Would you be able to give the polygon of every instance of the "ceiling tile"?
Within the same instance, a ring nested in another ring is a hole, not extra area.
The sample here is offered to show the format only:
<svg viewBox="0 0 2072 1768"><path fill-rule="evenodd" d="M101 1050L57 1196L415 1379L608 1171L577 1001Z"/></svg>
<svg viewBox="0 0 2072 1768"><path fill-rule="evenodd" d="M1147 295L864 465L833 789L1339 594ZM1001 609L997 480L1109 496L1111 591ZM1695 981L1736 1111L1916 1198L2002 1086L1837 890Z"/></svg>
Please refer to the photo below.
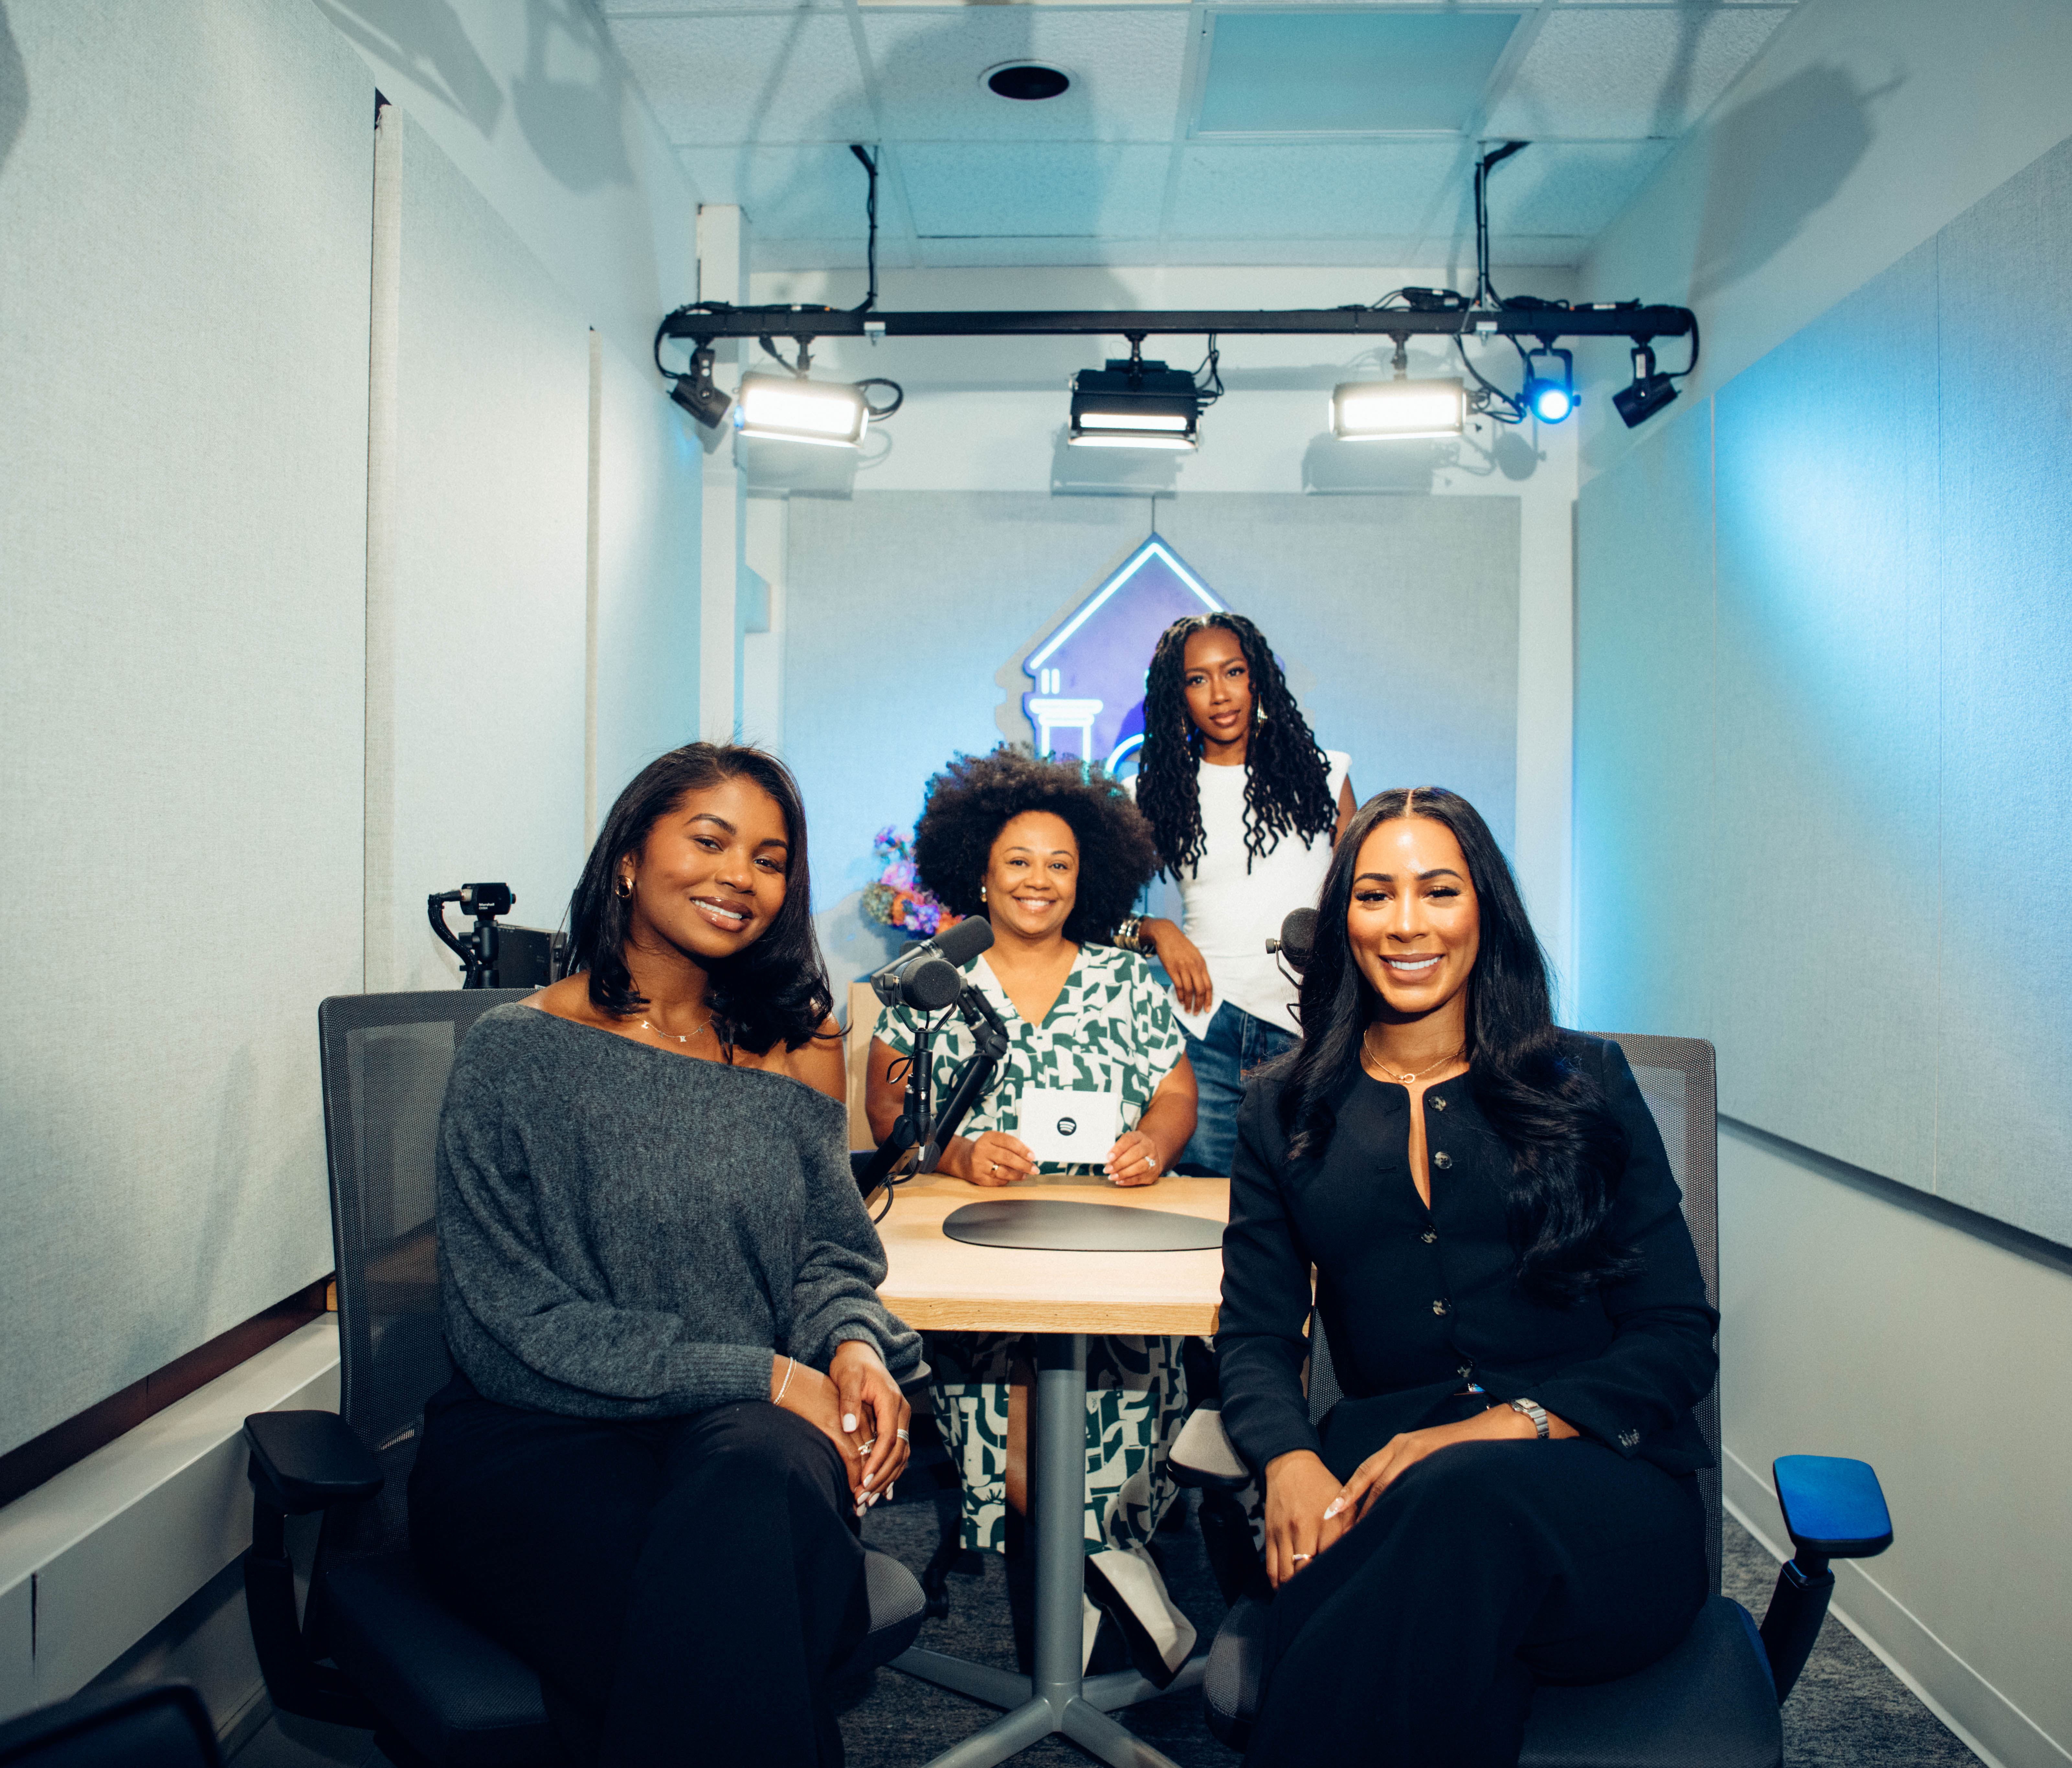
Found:
<svg viewBox="0 0 2072 1768"><path fill-rule="evenodd" d="M847 18L839 12L801 10L783 14L739 15L721 13L660 19L616 18L610 28L672 142L727 144L793 141L870 141L876 135Z"/></svg>
<svg viewBox="0 0 2072 1768"><path fill-rule="evenodd" d="M1551 14L1523 62L1492 110L1483 132L1489 136L1630 138L1681 136L1712 104L1787 14L1786 8L1749 6L1647 10L1624 6Z"/></svg>
<svg viewBox="0 0 2072 1768"><path fill-rule="evenodd" d="M1178 109L1191 14L1168 9L1105 11L1012 5L941 12L872 12L862 19L888 135L895 139L975 140L1170 140ZM1055 99L1030 102L1003 99L983 87L982 75L1001 64L1022 60L1044 62L1067 73L1072 86Z"/></svg>
<svg viewBox="0 0 2072 1768"><path fill-rule="evenodd" d="M867 178L845 144L808 144L731 147L683 147L675 150L704 203L739 204L749 212L751 240L788 238L853 239L857 262L865 252ZM881 191L881 227L885 207Z"/></svg>
<svg viewBox="0 0 2072 1768"><path fill-rule="evenodd" d="M1593 236L1614 220L1674 145L1666 140L1626 142L1541 142L1506 162L1488 181L1491 232L1504 236L1563 235ZM1472 229L1472 193L1464 189L1458 215L1465 231Z"/></svg>
<svg viewBox="0 0 2072 1768"><path fill-rule="evenodd" d="M1417 13L1333 9L1305 12L1232 11L1215 14L1209 64L1194 130L1197 135L1461 129L1479 108L1491 73L1515 28L1519 14L1498 10Z"/></svg>
<svg viewBox="0 0 2072 1768"><path fill-rule="evenodd" d="M1335 240L1375 235L1414 236L1462 158L1457 145L1434 140L1331 144L1193 143L1186 147L1170 232L1174 236Z"/></svg>
<svg viewBox="0 0 2072 1768"><path fill-rule="evenodd" d="M782 11L804 6L838 6L841 0L605 0L602 10L608 24L626 18L657 18L724 10Z"/></svg>
<svg viewBox="0 0 2072 1768"><path fill-rule="evenodd" d="M906 144L896 150L916 231L922 237L1153 237L1156 234L1170 149L1096 142L1025 144L923 142Z"/></svg>

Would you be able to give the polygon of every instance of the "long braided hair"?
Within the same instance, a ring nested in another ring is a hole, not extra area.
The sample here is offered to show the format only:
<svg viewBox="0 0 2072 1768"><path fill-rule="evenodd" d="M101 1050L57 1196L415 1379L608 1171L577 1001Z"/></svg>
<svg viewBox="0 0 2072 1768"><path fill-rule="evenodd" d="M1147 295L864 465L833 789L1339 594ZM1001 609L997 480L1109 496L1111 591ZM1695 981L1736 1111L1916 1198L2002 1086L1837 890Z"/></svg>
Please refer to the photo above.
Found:
<svg viewBox="0 0 2072 1768"><path fill-rule="evenodd" d="M1185 689L1185 650L1190 637L1212 627L1227 630L1236 638L1249 671L1254 716L1247 749L1244 822L1248 872L1252 856L1264 855L1290 831L1309 841L1334 829L1338 812L1329 788L1329 764L1286 683L1284 674L1258 627L1240 614L1218 612L1180 618L1161 634L1148 673L1145 706L1145 733L1139 761L1136 801L1153 827L1163 870L1174 876L1201 859L1206 843L1199 813L1197 769L1203 740L1188 710Z"/></svg>

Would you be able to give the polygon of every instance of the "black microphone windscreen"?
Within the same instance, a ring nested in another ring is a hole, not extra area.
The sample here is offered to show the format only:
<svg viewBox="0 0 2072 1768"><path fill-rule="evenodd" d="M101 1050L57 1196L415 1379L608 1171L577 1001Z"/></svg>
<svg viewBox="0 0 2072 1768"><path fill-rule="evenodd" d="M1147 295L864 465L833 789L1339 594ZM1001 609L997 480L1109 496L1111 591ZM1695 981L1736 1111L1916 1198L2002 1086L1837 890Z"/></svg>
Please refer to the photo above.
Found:
<svg viewBox="0 0 2072 1768"><path fill-rule="evenodd" d="M1284 918L1280 935L1281 950L1293 966L1299 969L1306 964L1314 950L1318 916L1314 909L1301 908L1293 910Z"/></svg>
<svg viewBox="0 0 2072 1768"><path fill-rule="evenodd" d="M964 979L959 967L939 956L929 956L902 973L899 989L900 997L907 1005L925 1012L935 1012L953 1005L963 991Z"/></svg>
<svg viewBox="0 0 2072 1768"><path fill-rule="evenodd" d="M946 932L938 935L933 941L944 959L960 967L989 948L994 942L994 932L989 920L981 914L963 920Z"/></svg>

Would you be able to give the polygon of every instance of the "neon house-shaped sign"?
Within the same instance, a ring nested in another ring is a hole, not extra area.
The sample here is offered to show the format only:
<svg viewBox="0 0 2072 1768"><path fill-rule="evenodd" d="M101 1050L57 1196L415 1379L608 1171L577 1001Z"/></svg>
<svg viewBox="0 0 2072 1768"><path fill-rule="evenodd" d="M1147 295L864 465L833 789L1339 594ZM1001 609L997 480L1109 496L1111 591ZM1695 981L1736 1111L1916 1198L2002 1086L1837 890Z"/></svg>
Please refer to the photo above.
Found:
<svg viewBox="0 0 2072 1768"><path fill-rule="evenodd" d="M1021 666L1035 683L1022 705L1034 731L1036 753L1104 761L1111 773L1123 770L1143 741L1145 679L1157 638L1173 621L1186 616L1224 610L1224 605L1156 533L1133 552L1050 636L1041 641Z"/></svg>

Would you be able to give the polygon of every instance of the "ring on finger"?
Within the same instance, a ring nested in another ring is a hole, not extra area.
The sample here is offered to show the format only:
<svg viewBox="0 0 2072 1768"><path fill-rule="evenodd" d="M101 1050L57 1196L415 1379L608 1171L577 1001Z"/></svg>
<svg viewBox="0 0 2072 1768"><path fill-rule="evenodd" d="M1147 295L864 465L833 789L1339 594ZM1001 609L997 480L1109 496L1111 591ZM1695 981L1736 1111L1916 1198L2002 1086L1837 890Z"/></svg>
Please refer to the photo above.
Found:
<svg viewBox="0 0 2072 1768"><path fill-rule="evenodd" d="M905 1428L895 1429L895 1437L897 1440L902 1442L910 1442L909 1432Z"/></svg>
<svg viewBox="0 0 2072 1768"><path fill-rule="evenodd" d="M1291 1562L1298 1563L1310 1560L1314 1556L1309 1553L1295 1553L1291 1556Z"/></svg>

